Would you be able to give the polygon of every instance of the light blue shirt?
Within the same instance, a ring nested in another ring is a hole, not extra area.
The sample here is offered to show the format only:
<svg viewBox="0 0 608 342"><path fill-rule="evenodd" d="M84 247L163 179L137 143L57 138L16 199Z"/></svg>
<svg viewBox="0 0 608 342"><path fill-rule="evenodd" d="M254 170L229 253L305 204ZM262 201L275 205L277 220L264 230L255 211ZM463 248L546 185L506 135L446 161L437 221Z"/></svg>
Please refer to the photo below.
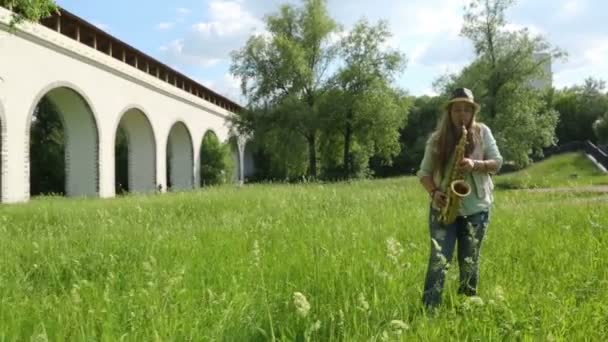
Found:
<svg viewBox="0 0 608 342"><path fill-rule="evenodd" d="M493 192L494 186L491 177L488 173L480 172L472 172L470 173L465 173L464 179L471 187L471 193L463 199L461 207L459 211L459 215L466 216L490 209L493 202ZM432 176L436 184L442 192L446 192L453 163L454 155L450 157L448 165L443 175L433 175L432 166L432 156L435 146L436 134L433 134L427 141L424 156L421 162L417 176L420 178L427 176ZM491 131L485 124L478 123L481 128L482 146L476 146L470 158L478 160L495 160L498 164L498 169L502 166L503 160Z"/></svg>

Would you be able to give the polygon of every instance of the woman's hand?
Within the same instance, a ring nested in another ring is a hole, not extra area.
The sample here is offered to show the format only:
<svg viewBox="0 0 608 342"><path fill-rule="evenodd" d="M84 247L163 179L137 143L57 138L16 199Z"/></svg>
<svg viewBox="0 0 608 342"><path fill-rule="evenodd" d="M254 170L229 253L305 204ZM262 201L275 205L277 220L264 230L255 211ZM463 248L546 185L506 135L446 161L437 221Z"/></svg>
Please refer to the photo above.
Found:
<svg viewBox="0 0 608 342"><path fill-rule="evenodd" d="M436 207L442 208L446 206L447 202L447 196L445 193L438 190L436 190L433 194L433 203L434 203Z"/></svg>
<svg viewBox="0 0 608 342"><path fill-rule="evenodd" d="M466 172L472 172L475 164L474 160L473 160L469 158L463 158L458 165L459 169Z"/></svg>

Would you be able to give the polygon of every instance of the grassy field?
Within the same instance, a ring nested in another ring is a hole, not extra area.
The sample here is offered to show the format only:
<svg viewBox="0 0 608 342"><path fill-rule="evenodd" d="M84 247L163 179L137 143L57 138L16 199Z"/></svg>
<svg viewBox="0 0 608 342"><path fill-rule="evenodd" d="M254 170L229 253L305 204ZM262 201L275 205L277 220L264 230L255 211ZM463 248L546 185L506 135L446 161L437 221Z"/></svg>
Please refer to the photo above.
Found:
<svg viewBox="0 0 608 342"><path fill-rule="evenodd" d="M502 176L498 177L496 184L499 188L508 189L541 188L554 187L584 186L603 185L608 185L608 175L602 173L583 153L574 152L555 156L544 161L533 165L523 170Z"/></svg>
<svg viewBox="0 0 608 342"><path fill-rule="evenodd" d="M0 340L148 341L152 340L245 341L288 340L343 341L426 340L511 340L604 341L608 334L608 195L570 192L528 193L520 191L498 191L489 230L482 248L480 299L472 302L456 295L457 264L449 271L442 309L434 316L423 312L420 301L430 244L427 225L427 197L414 177L327 185L257 185L238 188L229 186L189 193L97 200L39 199L27 204L0 207ZM553 179L570 179L568 174Z"/></svg>

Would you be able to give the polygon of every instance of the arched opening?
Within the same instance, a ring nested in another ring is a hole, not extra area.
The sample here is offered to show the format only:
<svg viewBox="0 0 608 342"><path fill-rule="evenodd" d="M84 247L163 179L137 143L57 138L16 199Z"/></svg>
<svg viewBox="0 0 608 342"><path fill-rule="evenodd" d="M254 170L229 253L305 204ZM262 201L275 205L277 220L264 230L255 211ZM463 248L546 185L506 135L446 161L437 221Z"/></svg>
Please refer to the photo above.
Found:
<svg viewBox="0 0 608 342"><path fill-rule="evenodd" d="M241 182L245 183L255 177L255 162L253 146L251 142L243 140L240 143L244 145L239 147L239 138L239 137L231 136L228 141L233 164L231 167L232 171L232 180L235 182Z"/></svg>
<svg viewBox="0 0 608 342"><path fill-rule="evenodd" d="M29 164L30 188L30 196L55 194L73 197L86 196L96 196L98 192L98 133L97 126L92 109L81 95L67 87L58 87L47 92L36 105L31 117L31 121L26 135L29 139Z"/></svg>
<svg viewBox="0 0 608 342"><path fill-rule="evenodd" d="M255 162L254 155L253 151L254 151L252 143L248 141L243 148L244 148L243 155L243 173L244 181L247 182L255 177Z"/></svg>
<svg viewBox="0 0 608 342"><path fill-rule="evenodd" d="M156 148L154 135L150 121L143 112L137 109L130 109L123 114L116 130L115 145L115 184L116 194L122 194L126 192L143 193L155 192L156 186Z"/></svg>
<svg viewBox="0 0 608 342"><path fill-rule="evenodd" d="M128 137L124 127L120 126L117 128L114 147L115 163L115 195L121 195L130 192L129 175L129 146Z"/></svg>
<svg viewBox="0 0 608 342"><path fill-rule="evenodd" d="M199 158L200 186L209 186L222 184L231 181L232 173L231 167L232 161L229 156L229 147L221 143L216 134L212 130L208 130L204 135L201 145Z"/></svg>
<svg viewBox="0 0 608 342"><path fill-rule="evenodd" d="M167 160L167 190L173 190L192 189L194 184L193 175L193 147L191 136L185 124L181 122L177 122L172 127L169 133L167 144L167 152L166 156Z"/></svg>

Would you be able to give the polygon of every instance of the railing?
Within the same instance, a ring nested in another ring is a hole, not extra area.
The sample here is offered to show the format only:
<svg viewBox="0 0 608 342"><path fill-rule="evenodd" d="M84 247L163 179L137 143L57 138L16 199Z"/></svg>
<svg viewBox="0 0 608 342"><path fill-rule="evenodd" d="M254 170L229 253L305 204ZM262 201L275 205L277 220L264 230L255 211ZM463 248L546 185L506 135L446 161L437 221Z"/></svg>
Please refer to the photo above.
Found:
<svg viewBox="0 0 608 342"><path fill-rule="evenodd" d="M61 34L108 55L141 71L157 78L173 86L234 113L243 109L239 104L216 92L135 48L102 30L74 14L60 7L59 12L41 20L40 24Z"/></svg>

